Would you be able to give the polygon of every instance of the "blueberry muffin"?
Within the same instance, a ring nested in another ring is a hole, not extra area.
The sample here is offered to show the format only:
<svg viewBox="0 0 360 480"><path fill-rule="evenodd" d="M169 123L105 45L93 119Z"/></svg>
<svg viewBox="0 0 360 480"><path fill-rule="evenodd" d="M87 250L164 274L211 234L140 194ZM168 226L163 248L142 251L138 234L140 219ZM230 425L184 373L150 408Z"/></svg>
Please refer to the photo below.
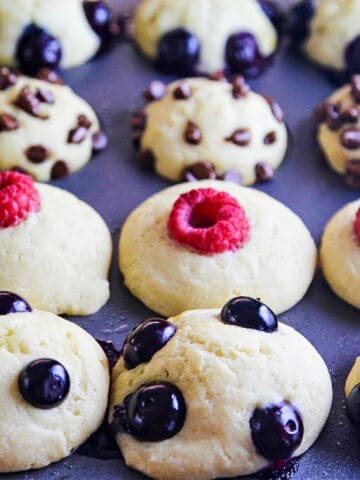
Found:
<svg viewBox="0 0 360 480"><path fill-rule="evenodd" d="M264 469L277 467L302 454L315 442L327 419L332 401L332 389L329 373L321 357L306 339L290 327L277 322L276 316L266 305L247 297L239 297L228 302L221 311L210 309L188 311L168 320L153 318L144 322L128 335L123 347L123 354L113 370L110 406L110 423L127 465L157 480L205 480L251 474Z"/></svg>
<svg viewBox="0 0 360 480"><path fill-rule="evenodd" d="M353 366L347 378L345 386L345 390L347 413L350 419L358 428L360 425L360 357L357 357Z"/></svg>
<svg viewBox="0 0 360 480"><path fill-rule="evenodd" d="M13 472L41 468L68 456L100 426L107 407L109 384L109 367L105 354L95 340L86 332L76 325L50 313L32 309L22 298L9 292L0 292L0 360L2 367L0 382L0 400L3 411L0 422L0 473Z"/></svg>
<svg viewBox="0 0 360 480"><path fill-rule="evenodd" d="M283 161L287 147L287 132L283 113L278 104L269 97L265 97L250 90L243 77L236 77L231 83L206 79L190 78L175 82L162 89L159 82L152 82L145 94L150 101L143 112L138 112L133 116L134 140L140 151L138 157L140 164L146 167L153 167L157 173L173 181L190 180L209 178L231 178L236 174L239 182L247 184L268 180L273 177L274 171Z"/></svg>
<svg viewBox="0 0 360 480"><path fill-rule="evenodd" d="M119 260L125 283L131 292L151 309L165 316L176 315L187 309L212 307L218 308L235 295L245 295L259 297L278 313L289 309L303 297L313 277L317 259L317 250L309 232L301 220L289 209L264 193L229 182L202 180L197 183L195 190L192 184L186 183L168 188L148 199L132 212L123 226L119 244Z"/></svg>

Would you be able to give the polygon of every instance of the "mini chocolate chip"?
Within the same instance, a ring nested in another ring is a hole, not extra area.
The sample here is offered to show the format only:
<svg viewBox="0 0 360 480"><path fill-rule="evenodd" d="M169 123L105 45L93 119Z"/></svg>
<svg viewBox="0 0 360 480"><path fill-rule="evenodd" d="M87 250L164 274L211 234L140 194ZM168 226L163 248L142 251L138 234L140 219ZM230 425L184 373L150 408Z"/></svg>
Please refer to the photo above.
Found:
<svg viewBox="0 0 360 480"><path fill-rule="evenodd" d="M38 88L36 94L37 99L41 102L49 104L53 104L55 103L55 99L54 95L50 91L40 88Z"/></svg>
<svg viewBox="0 0 360 480"><path fill-rule="evenodd" d="M210 76L209 79L215 81L227 81L227 79L224 70L219 70Z"/></svg>
<svg viewBox="0 0 360 480"><path fill-rule="evenodd" d="M184 170L184 174L183 176L184 180L191 182L200 180L205 179L216 179L217 177L215 169L212 163L208 161L199 161L189 166Z"/></svg>
<svg viewBox="0 0 360 480"><path fill-rule="evenodd" d="M184 138L186 142L193 145L197 145L201 142L202 136L200 128L193 122L188 120L184 134Z"/></svg>
<svg viewBox="0 0 360 480"><path fill-rule="evenodd" d="M14 166L16 167L13 167L9 170L14 171L20 173L30 175L31 177L31 175L28 171L23 168L19 166Z"/></svg>
<svg viewBox="0 0 360 480"><path fill-rule="evenodd" d="M155 165L155 161L156 161L154 153L149 149L141 151L140 151L137 157L138 162L141 167L145 169L153 170Z"/></svg>
<svg viewBox="0 0 360 480"><path fill-rule="evenodd" d="M102 130L95 132L92 136L92 146L93 152L99 152L103 150L107 147L108 143L108 138L104 131L100 131Z"/></svg>
<svg viewBox="0 0 360 480"><path fill-rule="evenodd" d="M345 148L349 150L355 150L359 148L360 148L360 129L356 128L350 128L343 131L340 138L341 145Z"/></svg>
<svg viewBox="0 0 360 480"><path fill-rule="evenodd" d="M37 164L44 162L49 156L49 152L44 146L40 145L35 145L28 147L25 152L25 154L29 161L30 161Z"/></svg>
<svg viewBox="0 0 360 480"><path fill-rule="evenodd" d="M346 165L345 180L346 185L353 188L360 188L360 160L359 160L353 159L355 160L351 160L347 161Z"/></svg>
<svg viewBox="0 0 360 480"><path fill-rule="evenodd" d="M40 106L40 101L34 92L27 86L22 89L17 97L14 102L15 105L27 113L33 116L44 120L48 119L48 115L41 113Z"/></svg>
<svg viewBox="0 0 360 480"><path fill-rule="evenodd" d="M74 144L78 144L82 143L85 139L88 133L88 129L82 126L78 126L71 130L70 131L68 135L67 143Z"/></svg>
<svg viewBox="0 0 360 480"><path fill-rule="evenodd" d="M351 78L351 93L356 103L360 103L360 76L358 73L357 75L353 75Z"/></svg>
<svg viewBox="0 0 360 480"><path fill-rule="evenodd" d="M230 170L226 172L221 176L218 178L224 181L228 181L236 184L241 185L243 184L243 180L241 174L238 172L234 170Z"/></svg>
<svg viewBox="0 0 360 480"><path fill-rule="evenodd" d="M238 146L245 146L249 144L251 140L251 133L249 129L237 129L230 136L225 139L225 141L230 142Z"/></svg>
<svg viewBox="0 0 360 480"><path fill-rule="evenodd" d="M325 103L321 104L320 104L315 107L314 112L316 121L318 124L322 123L326 121L327 113L327 104Z"/></svg>
<svg viewBox="0 0 360 480"><path fill-rule="evenodd" d="M259 162L255 165L255 169L256 179L259 182L264 182L268 181L274 177L274 171L271 165L267 162Z"/></svg>
<svg viewBox="0 0 360 480"><path fill-rule="evenodd" d="M40 69L37 73L36 77L41 80L50 83L59 85L63 85L64 83L60 76L53 70L45 67Z"/></svg>
<svg viewBox="0 0 360 480"><path fill-rule="evenodd" d="M147 89L144 93L145 99L148 101L160 100L162 98L166 95L167 88L165 84L163 82L156 80L155 80L150 83L148 88Z"/></svg>
<svg viewBox="0 0 360 480"><path fill-rule="evenodd" d="M343 123L356 123L359 118L359 112L356 107L352 107L342 111L340 114L340 121Z"/></svg>
<svg viewBox="0 0 360 480"><path fill-rule="evenodd" d="M51 179L55 180L63 178L69 175L70 171L65 161L61 160L58 160L53 166L51 170Z"/></svg>
<svg viewBox="0 0 360 480"><path fill-rule="evenodd" d="M173 95L175 99L180 100L184 100L190 98L192 94L192 91L190 86L187 82L183 81L178 86L173 92Z"/></svg>
<svg viewBox="0 0 360 480"><path fill-rule="evenodd" d="M329 129L333 130L337 130L342 127L341 126L342 123L340 117L341 105L342 104L339 103L335 104L327 104L325 107L325 120L327 125Z"/></svg>
<svg viewBox="0 0 360 480"><path fill-rule="evenodd" d="M6 113L2 113L1 115L0 113L0 132L16 130L19 126L17 121L16 118L11 115Z"/></svg>
<svg viewBox="0 0 360 480"><path fill-rule="evenodd" d="M246 82L244 77L240 75L238 75L233 79L232 84L232 93L234 98L237 99L241 98L247 95L250 90L249 86Z"/></svg>
<svg viewBox="0 0 360 480"><path fill-rule="evenodd" d="M278 122L283 122L284 120L284 115L283 111L277 102L275 102L272 98L268 96L264 96L265 99L268 103L274 116Z"/></svg>
<svg viewBox="0 0 360 480"><path fill-rule="evenodd" d="M89 118L85 115L82 114L78 116L78 126L85 127L83 128L90 129L92 125L92 122L88 119Z"/></svg>
<svg viewBox="0 0 360 480"><path fill-rule="evenodd" d="M138 112L134 112L132 115L131 121L131 125L132 129L137 130L144 130L146 126L146 116L144 112L140 111Z"/></svg>
<svg viewBox="0 0 360 480"><path fill-rule="evenodd" d="M276 132L275 131L271 131L265 136L263 141L265 145L270 145L276 142L277 138Z"/></svg>
<svg viewBox="0 0 360 480"><path fill-rule="evenodd" d="M18 74L6 67L4 67L0 69L0 90L4 90L16 84Z"/></svg>
<svg viewBox="0 0 360 480"><path fill-rule="evenodd" d="M139 150L141 145L141 138L143 134L143 131L139 130L137 131L135 131L132 136L132 141L133 145L136 150Z"/></svg>

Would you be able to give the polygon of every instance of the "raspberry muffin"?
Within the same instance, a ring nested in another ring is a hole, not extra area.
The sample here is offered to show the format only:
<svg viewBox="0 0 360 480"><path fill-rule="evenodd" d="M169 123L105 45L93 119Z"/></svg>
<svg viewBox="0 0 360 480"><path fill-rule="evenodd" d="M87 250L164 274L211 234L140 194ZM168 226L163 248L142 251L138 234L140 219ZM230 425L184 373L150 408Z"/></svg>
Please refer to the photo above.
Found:
<svg viewBox="0 0 360 480"><path fill-rule="evenodd" d="M50 313L32 309L22 298L9 292L0 292L0 362L3 367L0 382L0 401L5 414L0 417L0 472L14 472L44 467L69 455L99 427L105 414L108 399L109 381L109 367L105 354L95 340L86 332L76 325Z"/></svg>
<svg viewBox="0 0 360 480"><path fill-rule="evenodd" d="M120 266L126 285L130 291L151 309L165 316L174 316L187 309L212 307L218 308L235 295L246 295L260 298L278 313L289 309L303 297L312 279L316 267L317 251L311 235L301 220L284 205L263 193L228 182L198 181L194 190L192 184L182 184L168 188L145 201L126 220L121 233L119 246Z"/></svg>
<svg viewBox="0 0 360 480"><path fill-rule="evenodd" d="M135 16L135 40L142 51L162 70L168 73L185 75L193 72L212 73L227 68L234 72L250 76L255 76L263 72L270 63L277 48L278 42L276 29L266 14L267 9L262 7L266 2L261 3L254 0L199 0L195 2L190 0L144 0L138 4Z"/></svg>
<svg viewBox="0 0 360 480"><path fill-rule="evenodd" d="M100 131L99 122L95 113L91 106L76 94L67 86L63 85L59 77L53 72L45 69L40 71L39 76L43 79L33 79L13 72L4 67L0 71L0 170L16 169L30 174L40 181L46 181L65 177L85 166L91 158L92 152L100 150L106 146L106 135Z"/></svg>
<svg viewBox="0 0 360 480"><path fill-rule="evenodd" d="M16 292L28 300L34 307L57 313L73 315L86 315L96 312L107 302L109 295L109 284L107 278L112 250L112 245L109 231L101 217L88 205L66 191L51 186L33 183L31 177L15 172L0 173L0 290L8 290Z"/></svg>
<svg viewBox="0 0 360 480"><path fill-rule="evenodd" d="M111 15L109 8L103 1L63 0L59 2L55 0L14 0L0 2L0 64L19 66L25 73L33 74L43 67L57 68L59 66L63 68L75 67L84 63L96 54L100 46L102 37L106 34Z"/></svg>
<svg viewBox="0 0 360 480"><path fill-rule="evenodd" d="M351 83L341 88L328 98L326 102L318 107L316 111L317 117L319 123L318 132L318 142L322 151L330 166L335 172L343 176L347 185L354 188L360 188L360 75L354 75L351 79Z"/></svg>
<svg viewBox="0 0 360 480"><path fill-rule="evenodd" d="M133 116L134 140L140 151L138 157L141 165L152 167L162 176L174 181L193 180L204 178L233 178L235 174L239 182L246 184L268 180L273 177L274 171L283 161L287 147L287 132L283 113L279 105L270 98L252 92L242 77L236 77L232 83L196 78L190 78L175 82L166 87L159 82L152 82L145 94L150 101L143 112L139 112Z"/></svg>
<svg viewBox="0 0 360 480"><path fill-rule="evenodd" d="M360 308L359 290L360 286L360 199L348 204L341 209L331 218L326 227L321 242L320 256L322 269L326 279L333 291L341 298L357 308Z"/></svg>
<svg viewBox="0 0 360 480"><path fill-rule="evenodd" d="M241 297L230 300L221 310L209 309L188 311L168 320L153 318L144 322L128 335L123 347L123 354L113 370L110 406L110 422L126 464L157 480L206 480L252 474L264 469L275 468L302 454L315 442L327 419L332 401L332 388L329 373L321 357L306 339L290 327L277 322L276 316L267 306L252 298Z"/></svg>

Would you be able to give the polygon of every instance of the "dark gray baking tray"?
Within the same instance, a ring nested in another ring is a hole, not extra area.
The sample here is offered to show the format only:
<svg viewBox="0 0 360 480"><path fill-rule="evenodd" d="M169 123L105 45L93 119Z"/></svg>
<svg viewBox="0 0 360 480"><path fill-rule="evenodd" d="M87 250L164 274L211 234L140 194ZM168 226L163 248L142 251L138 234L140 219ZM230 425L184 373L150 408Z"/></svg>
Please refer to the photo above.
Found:
<svg viewBox="0 0 360 480"><path fill-rule="evenodd" d="M146 198L170 184L151 173L142 171L137 167L130 137L129 120L132 112L142 107L141 93L152 79L160 77L133 48L130 43L121 43L105 55L79 68L66 72L64 78L73 88L92 103L103 120L110 139L110 144L107 150L95 158L86 168L69 178L53 183L72 192L93 206L104 218L112 233L114 244L114 258L111 273L111 300L96 316L73 320L97 337L112 339L119 348L125 335L132 326L152 314L124 288L117 266L117 245L120 228L130 211ZM302 217L318 243L325 224L332 214L344 204L357 198L359 193L348 189L340 178L331 172L319 157L314 138L313 107L322 101L334 88L322 74L296 54L285 49L270 70L262 77L251 83L259 92L272 95L285 109L294 144L287 160L271 183L258 187L286 204ZM360 316L358 311L341 301L331 292L319 272L304 300L290 311L281 316L281 320L296 328L310 340L323 356L331 372L334 388L334 404L329 421L317 443L300 459L298 471L292 478L299 480L360 480L360 434L349 422L345 414L343 388L346 376L356 356L360 354ZM2 476L2 478L31 480L100 479L140 480L146 478L127 468L120 458L104 461L74 454L70 458L37 472ZM131 5L131 0L111 0L114 7L120 11Z"/></svg>

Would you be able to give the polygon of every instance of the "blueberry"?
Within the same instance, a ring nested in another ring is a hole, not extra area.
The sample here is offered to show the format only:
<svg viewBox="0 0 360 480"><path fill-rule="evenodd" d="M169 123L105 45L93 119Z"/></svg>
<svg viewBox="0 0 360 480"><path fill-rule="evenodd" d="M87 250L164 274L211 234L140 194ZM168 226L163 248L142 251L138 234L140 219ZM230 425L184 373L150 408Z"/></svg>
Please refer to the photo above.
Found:
<svg viewBox="0 0 360 480"><path fill-rule="evenodd" d="M225 58L226 62L234 73L239 73L249 77L253 77L258 75L266 68L266 60L260 53L256 39L252 34L244 32L240 32L232 35L228 38L225 49Z"/></svg>
<svg viewBox="0 0 360 480"><path fill-rule="evenodd" d="M313 0L303 0L295 6L294 6L290 13L288 23L289 21L289 29L293 39L295 42L300 43L304 41L308 35L309 31L309 24L315 12L315 9Z"/></svg>
<svg viewBox="0 0 360 480"><path fill-rule="evenodd" d="M355 424L360 425L360 384L357 384L352 390L349 395L346 402L347 412L348 415L351 421Z"/></svg>
<svg viewBox="0 0 360 480"><path fill-rule="evenodd" d="M85 13L87 19L91 27L98 35L102 37L107 36L109 32L108 29L111 20L112 14L110 9L105 2L101 1L84 1L83 6Z"/></svg>
<svg viewBox="0 0 360 480"><path fill-rule="evenodd" d="M33 75L37 73L41 68L46 67L52 69L56 69L59 65L61 60L62 54L61 46L59 41L43 29L34 24L30 24L24 31L18 43L16 53L16 57L22 71L27 74Z"/></svg>
<svg viewBox="0 0 360 480"><path fill-rule="evenodd" d="M160 40L158 46L158 67L166 73L175 74L185 74L192 73L195 69L200 57L200 44L198 38L183 28L177 28L179 29L172 30L163 35Z"/></svg>
<svg viewBox="0 0 360 480"><path fill-rule="evenodd" d="M140 441L162 441L176 435L182 428L184 424L186 416L186 405L182 394L176 386L167 382L152 382L140 386L137 390L126 397L122 405L115 407L114 418L111 428L114 432L125 431Z"/></svg>
<svg viewBox="0 0 360 480"><path fill-rule="evenodd" d="M255 446L257 450L263 457L272 462L277 462L289 460L293 453L299 446L302 440L304 431L302 419L298 411L291 403L285 401L278 405L270 405L262 409L256 408L250 420L251 435Z"/></svg>
<svg viewBox="0 0 360 480"><path fill-rule="evenodd" d="M279 9L277 5L270 0L258 0L260 5L262 9L266 15L270 20L278 31L282 31L283 26L284 22L284 16Z"/></svg>
<svg viewBox="0 0 360 480"><path fill-rule="evenodd" d="M229 301L223 308L221 312L221 318L224 323L266 332L270 333L276 331L278 327L278 323L277 318L273 311L267 306L259 301L249 297L237 297Z"/></svg>
<svg viewBox="0 0 360 480"><path fill-rule="evenodd" d="M69 393L70 385L70 380L68 372L62 364L53 359L43 358L31 362L23 369L19 376L18 383L20 392L26 401L35 407L42 409L49 409L55 407L63 402Z"/></svg>
<svg viewBox="0 0 360 480"><path fill-rule="evenodd" d="M163 319L155 318L151 318L137 326L127 337L123 346L123 355L126 368L131 369L142 363L150 361L154 354L166 345L168 341L172 338L176 331L175 325Z"/></svg>
<svg viewBox="0 0 360 480"><path fill-rule="evenodd" d="M345 54L345 59L348 70L351 74L356 73L360 73L360 36L357 36L348 46L346 49Z"/></svg>
<svg viewBox="0 0 360 480"><path fill-rule="evenodd" d="M31 312L32 310L28 303L19 296L13 293L5 291L0 291L0 315L6 315L12 313L18 313Z"/></svg>

